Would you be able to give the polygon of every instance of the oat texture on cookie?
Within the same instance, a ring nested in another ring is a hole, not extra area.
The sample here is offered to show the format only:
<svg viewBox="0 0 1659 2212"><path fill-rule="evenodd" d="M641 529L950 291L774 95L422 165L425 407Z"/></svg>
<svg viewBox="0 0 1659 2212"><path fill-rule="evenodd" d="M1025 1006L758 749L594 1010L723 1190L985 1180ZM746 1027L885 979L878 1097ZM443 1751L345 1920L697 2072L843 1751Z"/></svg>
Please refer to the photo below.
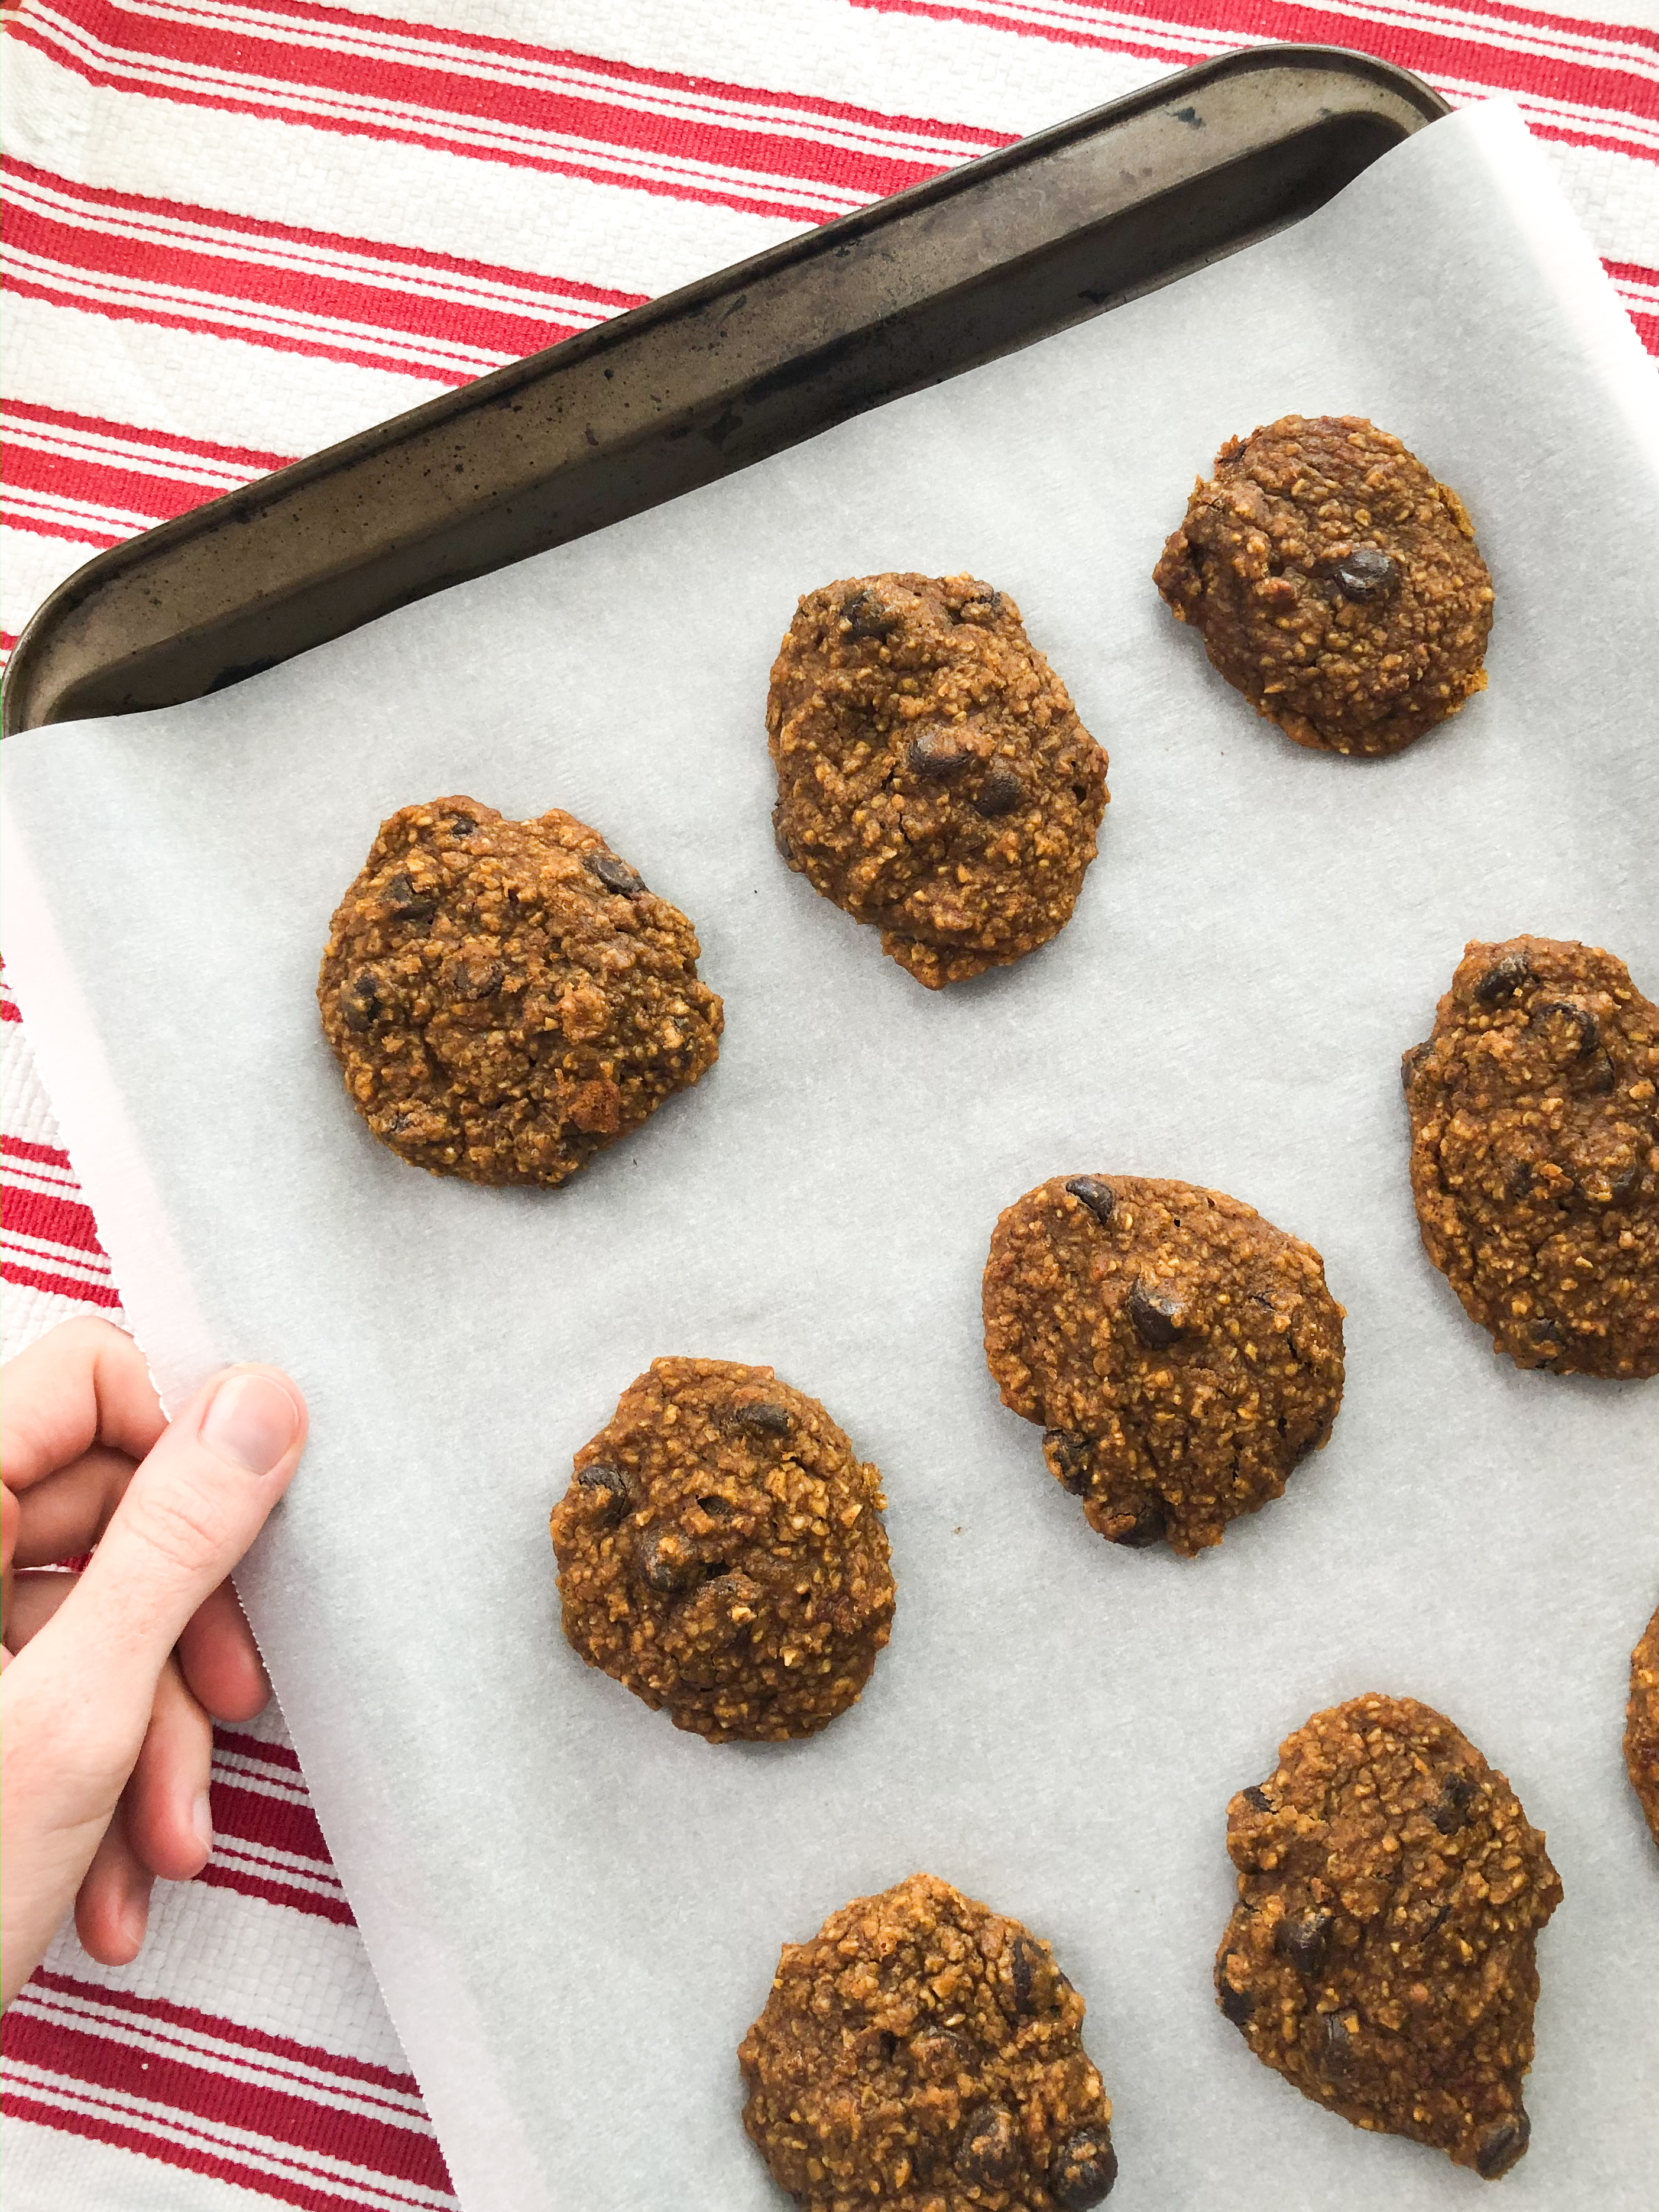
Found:
<svg viewBox="0 0 1659 2212"><path fill-rule="evenodd" d="M1237 1900L1215 1960L1218 2004L1255 2055L1307 2095L1363 2129L1407 2136L1494 2179L1526 2152L1531 2131L1521 2091L1534 2055L1536 1936L1562 1899L1561 1881L1511 1787L1449 1719L1415 1700L1370 1694L1316 1715L1282 1743L1275 1772L1234 1796L1227 1809L1227 1849L1237 1871Z"/></svg>
<svg viewBox="0 0 1659 2212"><path fill-rule="evenodd" d="M1657 1607L1632 1652L1624 1747L1627 1771L1655 1840L1659 1845L1659 1611Z"/></svg>
<svg viewBox="0 0 1659 2212"><path fill-rule="evenodd" d="M367 860L333 915L317 988L321 1020L353 1103L377 1139L405 1160L431 1171L485 1184L559 1184L714 1063L722 1023L721 1000L696 977L697 939L685 915L648 888L596 831L560 810L521 823L457 795L404 808L383 823Z"/></svg>
<svg viewBox="0 0 1659 2212"><path fill-rule="evenodd" d="M714 1741L811 1736L857 1700L889 1636L895 1598L878 1470L857 1460L847 1437L819 1402L779 1380L769 1367L678 1357L657 1360L624 1391L611 1422L575 1455L574 1478L551 1516L564 1633L574 1650L681 1728Z"/></svg>
<svg viewBox="0 0 1659 2212"><path fill-rule="evenodd" d="M1073 915L1107 801L1105 753L1081 725L1065 686L1027 636L1014 601L977 579L893 573L840 580L803 597L772 670L766 726L779 789L773 820L780 853L823 896L880 931L883 950L930 989L1016 961L1054 937Z"/></svg>
<svg viewBox="0 0 1659 2212"><path fill-rule="evenodd" d="M1319 1254L1231 1196L1177 1182L1101 1174L1051 1177L1002 1212L995 1228L982 1285L987 1363L1010 1409L1044 1428L1043 1455L1056 1480L1081 1498L1088 1522L1111 1542L1140 1548L1163 1541L1186 1557L1220 1541L1229 1522L1279 1496L1296 1466L1329 1439L1344 1379L1343 1310L1328 1292Z"/></svg>
<svg viewBox="0 0 1659 2212"><path fill-rule="evenodd" d="M841 1907L806 1943L786 1945L764 2008L738 2052L748 2095L744 2123L776 2180L806 2212L1085 2212L1105 2200L1117 2176L1109 2100L1080 2039L1085 2005L1043 1941L929 1874L918 1873L884 1893Z"/></svg>
<svg viewBox="0 0 1659 2212"><path fill-rule="evenodd" d="M1604 949L1524 935L1500 943L1470 943L1439 1006L1431 1036L1403 1054L1402 1079L1411 1124L1410 1179L1424 1245L1471 1316L1519 1366L1630 1380L1659 1374L1659 1009L1635 988L1624 964Z"/></svg>
<svg viewBox="0 0 1659 2212"><path fill-rule="evenodd" d="M1379 755L1398 751L1457 710L1486 683L1483 663L1493 611L1493 589L1463 504L1394 436L1360 417L1286 417L1222 446L1211 479L1196 483L1183 522L1169 538L1153 577L1176 618L1199 629L1214 668L1299 744L1342 754Z"/></svg>

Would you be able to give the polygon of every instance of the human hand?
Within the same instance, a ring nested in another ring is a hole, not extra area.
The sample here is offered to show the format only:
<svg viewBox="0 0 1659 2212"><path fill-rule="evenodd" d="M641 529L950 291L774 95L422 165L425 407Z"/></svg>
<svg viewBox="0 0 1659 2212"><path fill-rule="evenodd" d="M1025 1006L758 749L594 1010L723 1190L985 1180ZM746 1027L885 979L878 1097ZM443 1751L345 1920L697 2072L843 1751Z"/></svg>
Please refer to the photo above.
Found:
<svg viewBox="0 0 1659 2212"><path fill-rule="evenodd" d="M100 1320L70 1320L6 1364L0 1395L0 2006L7 2005L44 1955L72 1900L82 1947L105 1965L127 1964L142 1947L153 1879L190 1880L205 1864L213 1842L208 1800L212 1719L248 1720L265 1705L270 1687L228 1577L287 1486L304 1448L307 1413L296 1385L270 1367L233 1367L202 1387L170 1426L162 1415L142 1355L131 1338ZM30 1571L89 1551L94 1555L80 1575Z"/></svg>

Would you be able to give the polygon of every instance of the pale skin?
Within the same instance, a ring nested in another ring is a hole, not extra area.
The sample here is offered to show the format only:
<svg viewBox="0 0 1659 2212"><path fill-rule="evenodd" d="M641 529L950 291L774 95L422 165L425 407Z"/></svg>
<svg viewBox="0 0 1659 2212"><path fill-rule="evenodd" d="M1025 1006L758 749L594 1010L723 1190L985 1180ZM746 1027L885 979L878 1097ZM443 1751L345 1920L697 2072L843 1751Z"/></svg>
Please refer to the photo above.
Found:
<svg viewBox="0 0 1659 2212"><path fill-rule="evenodd" d="M267 1703L270 1686L228 1577L289 1483L305 1446L307 1413L298 1387L276 1370L252 1364L228 1369L203 1386L168 1425L133 1340L103 1321L76 1319L52 1330L0 1370L0 1502L3 1586L0 1598L0 2005L8 2005L40 1960L71 1906L82 1948L108 1966L130 1963L143 1944L153 1881L190 1880L204 1867L213 1843L208 1792L213 1720L246 1722ZM93 1553L80 1575L46 1571L53 1561Z"/></svg>

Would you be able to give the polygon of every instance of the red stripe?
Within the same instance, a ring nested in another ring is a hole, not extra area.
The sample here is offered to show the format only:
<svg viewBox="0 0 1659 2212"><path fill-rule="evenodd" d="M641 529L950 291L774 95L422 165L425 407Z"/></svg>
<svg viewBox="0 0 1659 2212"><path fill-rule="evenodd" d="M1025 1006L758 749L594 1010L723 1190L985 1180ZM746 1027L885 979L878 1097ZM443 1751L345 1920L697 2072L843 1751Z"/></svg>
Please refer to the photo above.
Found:
<svg viewBox="0 0 1659 2212"><path fill-rule="evenodd" d="M1158 0L1155 20L1147 24L1147 36L1155 36L1159 25L1191 30L1201 42L1214 37L1218 49L1266 40L1325 44L1358 49L1409 68L1437 82L1470 82L1648 118L1659 111L1650 83L1616 65L1525 53L1423 25L1388 25L1291 0ZM866 9L979 23L1021 35L1066 44L1122 50L1132 44L1116 27L1091 31L1085 16L1075 24L1042 25L998 10L993 0L971 7L941 4L941 0L850 0L851 5ZM1619 143L1619 150L1659 161L1659 152ZM1192 58L1144 46L1170 60Z"/></svg>
<svg viewBox="0 0 1659 2212"><path fill-rule="evenodd" d="M14 1000L8 996L0 1000L0 1020L21 1022L21 1015ZM0 632L0 647L9 653L15 647L17 641L16 635L8 633Z"/></svg>
<svg viewBox="0 0 1659 2212"><path fill-rule="evenodd" d="M123 467L118 461L46 453L8 438L0 428L0 477L11 493L39 492L102 510L115 508L140 517L134 528L173 517L217 496L233 487L205 485L198 479L176 478ZM16 514L7 518L21 527L42 526L50 518ZM109 528L102 515L87 518L89 527Z"/></svg>
<svg viewBox="0 0 1659 2212"><path fill-rule="evenodd" d="M61 1149L0 1133L0 1152L35 1163L58 1167L73 1173L68 1154ZM9 989L0 998L0 1013L9 1013L11 1018L21 1019Z"/></svg>
<svg viewBox="0 0 1659 2212"><path fill-rule="evenodd" d="M411 2075L307 2044L161 1998L144 1996L128 1990L110 1988L55 1972L43 1966L31 1978L31 1984L58 1994L84 1998L142 2020L198 2031L249 2050L337 2074L342 2079L412 2095L418 2095L418 2085ZM0 2045L4 2045L6 2030L0 2023Z"/></svg>
<svg viewBox="0 0 1659 2212"><path fill-rule="evenodd" d="M1648 285L1659 285L1659 269L1650 268L1639 264L1604 260L1603 266L1613 279Z"/></svg>
<svg viewBox="0 0 1659 2212"><path fill-rule="evenodd" d="M17 283L87 312L143 321L169 318L173 325L457 384L497 363L541 349L642 297L530 272L335 234L234 218L204 208L74 186L20 162L5 161L0 173L24 186L9 213L8 238L12 249L56 265L61 278L35 270ZM547 296L547 306L438 297L421 280L435 276ZM157 229L134 238L100 227L112 214L132 218L136 224L185 222L223 242L223 252ZM101 279L154 286L172 297L123 301L87 297ZM448 363L375 343L377 330L465 355ZM245 258L246 241L255 239L291 250L296 267ZM373 263L374 271L360 275L319 266L314 256L347 254ZM76 201L76 215L44 210L33 204L30 185ZM250 328L232 311L237 308L294 319L277 330ZM591 316L571 309L571 298L593 305ZM325 327L335 321L363 327L343 331Z"/></svg>
<svg viewBox="0 0 1659 2212"><path fill-rule="evenodd" d="M110 1287L52 1274L6 1259L0 1259L0 1280L109 1309L119 1308L120 1301L118 1292Z"/></svg>
<svg viewBox="0 0 1659 2212"><path fill-rule="evenodd" d="M939 160L831 144L755 125L783 104L822 116L991 146L1008 143L1004 134L875 115L868 111L665 73L635 70L569 52L446 33L327 9L283 6L283 16L374 32L390 29L434 49L430 61L329 52L200 24L159 23L100 5L100 0L66 0L60 12L83 30L116 31L125 60L106 65L76 54L40 21L13 15L11 32L91 83L220 111L281 116L284 120L374 140L421 144L468 158L588 178L694 202L722 204L794 222L842 211L823 203L827 192L843 204L882 197L935 173L958 154L942 144ZM731 118L646 112L577 88L485 81L465 72L465 54L515 58L594 71L623 87L647 85L721 98L748 112ZM346 107L346 114L317 112L252 84L219 90L156 83L138 72L141 59L228 76L254 76ZM464 120L498 125L505 122L562 146L479 144L455 127ZM641 176L615 159L620 152L669 158L694 172L678 178ZM753 185L695 174L715 167L757 180ZM437 51L438 39L464 51L459 61ZM783 182L807 188L787 199L775 195Z"/></svg>
<svg viewBox="0 0 1659 2212"><path fill-rule="evenodd" d="M342 1892L337 1896L309 1890L282 1879L279 1874L260 1875L235 1864L212 1859L195 1879L210 1887L222 1887L264 1903L280 1905L343 1926L356 1926L355 1917Z"/></svg>
<svg viewBox="0 0 1659 2212"><path fill-rule="evenodd" d="M214 1732L215 1750L234 1753L295 1775L301 1773L300 1759L289 1746L264 1741L223 1726L216 1726Z"/></svg>
<svg viewBox="0 0 1659 2212"><path fill-rule="evenodd" d="M250 475L269 472L288 465L295 457L216 442L106 418L79 414L15 398L0 398L0 414L40 424L44 428L58 428L154 448L158 452L221 463L228 468L246 468ZM20 167L0 157L0 173Z"/></svg>
<svg viewBox="0 0 1659 2212"><path fill-rule="evenodd" d="M147 2156L164 2164L230 2183L300 2209L300 2212L356 2212L356 2209L331 2186L277 2175L239 2163L233 2156L208 2147L215 2138L204 2135L201 2148L185 2148L144 2131L141 2125L72 2112L42 2102L15 2087L0 2092L0 2113L50 2127L79 2139L99 2142Z"/></svg>
<svg viewBox="0 0 1659 2212"><path fill-rule="evenodd" d="M30 1237L86 1255L88 1260L107 1267L107 1259L99 1241L92 1211L77 1198L7 1182L0 1183L0 1227L9 1235Z"/></svg>
<svg viewBox="0 0 1659 2212"><path fill-rule="evenodd" d="M270 1796L246 1785L246 1778L226 1774L216 1767L211 1778L210 1792L213 1825L217 1836L283 1852L315 1863L319 1876L333 1876L327 1847L315 1814L307 1804Z"/></svg>

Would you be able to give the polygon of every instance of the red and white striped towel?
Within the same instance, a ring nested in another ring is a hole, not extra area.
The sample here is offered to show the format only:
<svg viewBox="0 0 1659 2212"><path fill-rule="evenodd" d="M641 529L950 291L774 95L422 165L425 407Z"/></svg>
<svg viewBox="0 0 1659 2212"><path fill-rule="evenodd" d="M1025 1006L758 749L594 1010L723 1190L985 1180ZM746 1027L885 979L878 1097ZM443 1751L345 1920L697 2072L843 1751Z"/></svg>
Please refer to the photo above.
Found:
<svg viewBox="0 0 1659 2212"><path fill-rule="evenodd" d="M1609 0L1618 19L1466 0L1374 0L1339 9L1260 0L408 0L398 18L291 0L3 0L4 368L0 381L0 649L9 650L39 600L95 550L319 447L700 274L1189 62L1238 45L1285 39L1358 46L1419 71L1455 102L1506 90L1516 95L1652 352L1659 356L1659 15L1653 0ZM160 1893L149 1946L131 1970L95 1968L66 1935L0 2027L0 2100L11 2212L222 2212L264 2198L305 2208L444 2208L454 2203L437 2146L384 2008L278 1717L219 1736L214 1773L215 1855L198 1881ZM0 1166L8 1352L65 1315L91 1308L120 1319L119 1297L34 1073L15 1003L0 985Z"/></svg>

